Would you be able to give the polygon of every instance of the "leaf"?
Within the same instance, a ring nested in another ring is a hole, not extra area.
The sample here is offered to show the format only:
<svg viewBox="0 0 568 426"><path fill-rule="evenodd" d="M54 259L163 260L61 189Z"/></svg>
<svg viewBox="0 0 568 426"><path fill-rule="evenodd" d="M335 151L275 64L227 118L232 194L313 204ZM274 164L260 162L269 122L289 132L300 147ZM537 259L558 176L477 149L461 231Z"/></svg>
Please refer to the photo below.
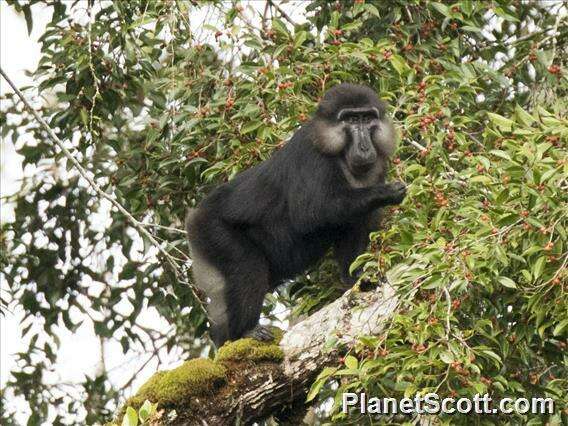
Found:
<svg viewBox="0 0 568 426"><path fill-rule="evenodd" d="M564 330L568 328L568 319L564 319L558 324L556 326L553 330L553 334L554 336L558 336L562 334Z"/></svg>
<svg viewBox="0 0 568 426"><path fill-rule="evenodd" d="M481 29L479 28L468 25L466 25L459 28L462 29L462 30L470 32L481 33Z"/></svg>
<svg viewBox="0 0 568 426"><path fill-rule="evenodd" d="M544 50L538 50L537 53L537 58L540 63L545 67L549 67L552 63L554 58L554 52L551 50L542 51Z"/></svg>
<svg viewBox="0 0 568 426"><path fill-rule="evenodd" d="M487 114L490 120L502 130L507 131L511 131L513 127L514 123L514 121L513 121L495 113L488 112Z"/></svg>
<svg viewBox="0 0 568 426"><path fill-rule="evenodd" d="M146 400L140 408L138 414L141 421L144 422L150 418L155 412L155 406L148 400Z"/></svg>
<svg viewBox="0 0 568 426"><path fill-rule="evenodd" d="M327 380L337 369L332 367L325 367L315 380L310 389L306 398L306 402L313 400L317 395Z"/></svg>
<svg viewBox="0 0 568 426"><path fill-rule="evenodd" d="M482 183L486 185L490 184L492 181L492 179L488 176L482 175L478 175L476 176L475 176L470 179L470 183Z"/></svg>
<svg viewBox="0 0 568 426"><path fill-rule="evenodd" d="M546 256L542 256L537 259L532 269L532 273L534 280L538 279L542 274L546 261Z"/></svg>
<svg viewBox="0 0 568 426"><path fill-rule="evenodd" d="M447 364L450 364L454 362L454 358L452 354L448 351L443 351L445 352L440 353L440 359Z"/></svg>
<svg viewBox="0 0 568 426"><path fill-rule="evenodd" d="M363 253L356 258L350 266L349 269L349 274L351 274L361 266L368 262L373 260L374 258L373 254L369 253Z"/></svg>
<svg viewBox="0 0 568 426"><path fill-rule="evenodd" d="M533 117L517 104L515 107L515 114L518 120L519 121L523 124L529 127L535 122L535 118Z"/></svg>
<svg viewBox="0 0 568 426"><path fill-rule="evenodd" d="M450 17L450 11L449 7L441 3L436 2L432 2L432 6L439 12L443 15L447 17Z"/></svg>
<svg viewBox="0 0 568 426"><path fill-rule="evenodd" d="M493 150L489 152L496 156L510 161L512 160L510 155L506 152L501 150Z"/></svg>
<svg viewBox="0 0 568 426"><path fill-rule="evenodd" d="M391 63L399 75L402 75L406 73L406 72L409 68L405 61L401 56L397 55L393 55L390 60Z"/></svg>
<svg viewBox="0 0 568 426"><path fill-rule="evenodd" d="M272 28L283 35L289 37L290 35L286 26L280 19L276 18L275 17L272 21Z"/></svg>
<svg viewBox="0 0 568 426"><path fill-rule="evenodd" d="M300 31L295 37L294 44L295 48L297 48L301 46L307 38L307 34L308 35L306 31Z"/></svg>
<svg viewBox="0 0 568 426"><path fill-rule="evenodd" d="M306 402L310 402L311 401L316 397L323 386L325 384L326 380L320 379L322 380L316 380L312 385L308 393L306 398Z"/></svg>
<svg viewBox="0 0 568 426"><path fill-rule="evenodd" d="M358 362L357 358L354 357L350 355L346 357L345 358L344 362L346 367L350 369L357 369L358 367Z"/></svg>
<svg viewBox="0 0 568 426"><path fill-rule="evenodd" d="M511 288L517 288L517 286L513 280L507 277L503 276L502 276L498 278L498 280L504 287Z"/></svg>
<svg viewBox="0 0 568 426"><path fill-rule="evenodd" d="M33 21L31 12L31 8L29 4L28 4L24 6L23 5L22 10L26 23L28 34L30 36L33 28Z"/></svg>
<svg viewBox="0 0 568 426"><path fill-rule="evenodd" d="M251 132L259 128L263 123L262 121L254 121L244 126L241 130L241 132L243 135Z"/></svg>
<svg viewBox="0 0 568 426"><path fill-rule="evenodd" d="M89 123L89 114L85 108L81 108L80 111L80 116L83 123L85 127L88 127Z"/></svg>
<svg viewBox="0 0 568 426"><path fill-rule="evenodd" d="M135 409L129 406L127 409L122 422L122 426L137 426L138 424L138 415Z"/></svg>
<svg viewBox="0 0 568 426"><path fill-rule="evenodd" d="M372 15L378 18L381 18L379 10L373 4L369 3L364 3L363 7Z"/></svg>

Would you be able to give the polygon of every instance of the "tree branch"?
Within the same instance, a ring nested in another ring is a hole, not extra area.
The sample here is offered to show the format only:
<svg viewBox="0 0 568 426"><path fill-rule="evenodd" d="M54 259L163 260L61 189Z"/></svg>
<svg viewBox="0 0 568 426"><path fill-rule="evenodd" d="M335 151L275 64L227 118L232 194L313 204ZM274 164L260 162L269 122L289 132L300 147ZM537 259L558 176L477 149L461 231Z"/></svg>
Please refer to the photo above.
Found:
<svg viewBox="0 0 568 426"><path fill-rule="evenodd" d="M337 300L290 328L284 335L280 343L280 348L284 354L284 360L280 363L273 361L254 362L240 359L229 363L226 384L211 394L193 399L189 404L174 408L176 418L172 420L172 412L162 412L160 420L157 424L178 425L220 425L251 424L255 421L260 421L291 406L300 407L297 411L302 412L307 391L319 372L326 366L337 365L339 357L346 353L357 341L359 335L380 335L396 309L398 299L392 286L385 282L379 288L366 292L355 289L350 290Z"/></svg>
<svg viewBox="0 0 568 426"><path fill-rule="evenodd" d="M31 105L1 67L0 68L0 74L8 83L23 103L28 111L33 115L43 129L48 133L49 137L54 144L59 147L65 156L73 165L79 173L88 183L91 188L101 197L107 200L122 213L133 226L156 247L170 265L178 278L185 282L181 276L180 267L174 257L170 255L149 231L145 228L146 224L137 220L114 197L107 193L100 187L68 149L64 143ZM188 283L195 299L202 309L204 310L200 299L197 295L193 287Z"/></svg>
<svg viewBox="0 0 568 426"><path fill-rule="evenodd" d="M267 3L274 7L280 14L280 15L286 20L294 27L297 25L290 17L275 1L271 0L267 0Z"/></svg>

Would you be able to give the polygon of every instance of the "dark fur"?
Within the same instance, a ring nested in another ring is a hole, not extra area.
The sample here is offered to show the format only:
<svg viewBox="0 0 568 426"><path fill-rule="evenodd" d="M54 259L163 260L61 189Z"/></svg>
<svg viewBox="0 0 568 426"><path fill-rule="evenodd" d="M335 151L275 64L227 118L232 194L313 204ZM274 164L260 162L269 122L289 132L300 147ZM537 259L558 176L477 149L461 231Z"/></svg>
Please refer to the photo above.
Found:
<svg viewBox="0 0 568 426"><path fill-rule="evenodd" d="M369 232L377 225L381 206L400 203L405 193L404 185L399 182L385 184L389 155L394 147L393 140L375 144L378 155L372 184L356 189L349 183L338 161L344 154L331 155L322 151L319 126L334 122L337 112L345 107L374 106L384 114L384 107L372 90L363 86L343 84L330 89L320 104L314 118L299 129L288 143L268 160L236 176L233 180L218 187L194 210L188 214L187 229L192 252L196 252L224 278L222 283L207 283L208 287L223 286L225 297L223 302L228 314L226 318L212 320L211 335L216 345L241 337L257 326L265 294L273 290L283 281L302 273L321 258L330 247L334 247L335 255L341 267L343 279L351 285L356 280L348 274L350 264L366 247Z"/></svg>

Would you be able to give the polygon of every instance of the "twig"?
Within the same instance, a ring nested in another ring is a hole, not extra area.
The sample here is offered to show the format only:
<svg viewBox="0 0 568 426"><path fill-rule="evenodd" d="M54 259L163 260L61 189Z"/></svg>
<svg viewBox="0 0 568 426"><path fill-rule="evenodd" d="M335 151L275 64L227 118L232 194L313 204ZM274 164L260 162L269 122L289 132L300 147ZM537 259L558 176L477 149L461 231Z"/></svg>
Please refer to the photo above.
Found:
<svg viewBox="0 0 568 426"><path fill-rule="evenodd" d="M159 350L161 350L167 344L168 340L166 339L160 346L156 347L154 351L150 356L136 371L125 384L121 386L121 389L127 389L133 382L138 376L138 375L158 354Z"/></svg>
<svg viewBox="0 0 568 426"><path fill-rule="evenodd" d="M93 61L93 54L92 31L92 27L93 15L92 6L89 2L88 11L89 18L87 34L88 42L88 47L89 69L92 77L95 90L91 102L91 107L89 113L89 127L91 142L94 140L93 125L94 112L96 105L97 97L101 96L100 95L99 84L99 80L95 72Z"/></svg>
<svg viewBox="0 0 568 426"><path fill-rule="evenodd" d="M274 7L281 15L281 16L289 22L292 26L296 26L297 25L288 15L277 3L272 0L267 0L267 3Z"/></svg>
<svg viewBox="0 0 568 426"><path fill-rule="evenodd" d="M421 151L427 151L427 148L426 148L418 143L410 139L406 139L409 143Z"/></svg>
<svg viewBox="0 0 568 426"><path fill-rule="evenodd" d="M267 24L268 14L269 4L268 0L265 4L265 5L262 17L262 29L265 33L267 30Z"/></svg>
<svg viewBox="0 0 568 426"><path fill-rule="evenodd" d="M176 261L162 246L155 238L145 227L145 224L139 221L135 218L112 196L106 193L94 180L83 166L79 162L67 148L63 142L30 104L13 82L0 66L0 74L8 83L26 107L48 134L51 139L62 151L65 156L75 167L79 173L89 184L94 191L101 197L108 200L113 206L117 208L138 231L152 243L165 258L172 268L177 277L180 278L179 266ZM203 306L192 285L189 285L197 304L204 310Z"/></svg>
<svg viewBox="0 0 568 426"><path fill-rule="evenodd" d="M184 230L178 228L170 227L162 225L152 223L140 222L143 226L157 228L169 231L183 234L187 234L188 233Z"/></svg>
<svg viewBox="0 0 568 426"><path fill-rule="evenodd" d="M451 328L450 324L450 320L452 303L451 297L449 292L446 286L443 287L447 303L446 324L446 338L449 342Z"/></svg>

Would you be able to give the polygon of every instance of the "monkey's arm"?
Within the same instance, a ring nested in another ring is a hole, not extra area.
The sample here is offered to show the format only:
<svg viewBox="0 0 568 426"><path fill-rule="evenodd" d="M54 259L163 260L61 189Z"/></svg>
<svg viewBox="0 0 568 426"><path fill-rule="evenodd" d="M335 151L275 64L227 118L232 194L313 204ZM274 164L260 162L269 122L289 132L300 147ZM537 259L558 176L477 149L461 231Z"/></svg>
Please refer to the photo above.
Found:
<svg viewBox="0 0 568 426"><path fill-rule="evenodd" d="M392 205L400 204L406 195L406 186L400 181L376 185L370 188L363 188L342 192L338 191L331 197L315 197L302 203L297 199L292 203L291 214L292 222L297 229L306 234L322 226L343 224L354 217L368 213L377 208Z"/></svg>

